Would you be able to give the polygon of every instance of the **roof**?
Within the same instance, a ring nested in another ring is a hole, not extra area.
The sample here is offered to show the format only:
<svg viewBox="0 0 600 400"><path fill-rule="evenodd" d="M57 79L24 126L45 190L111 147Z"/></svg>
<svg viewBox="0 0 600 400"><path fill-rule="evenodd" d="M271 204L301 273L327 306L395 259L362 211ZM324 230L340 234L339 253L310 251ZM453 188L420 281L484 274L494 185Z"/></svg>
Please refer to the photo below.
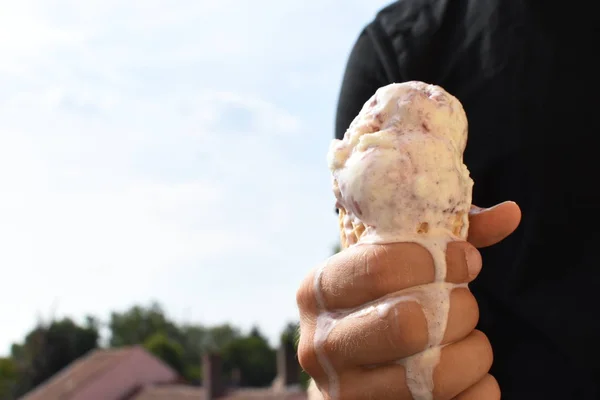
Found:
<svg viewBox="0 0 600 400"><path fill-rule="evenodd" d="M87 385L134 354L138 346L115 349L97 349L90 352L70 364L32 391L23 396L20 400L38 400L69 399Z"/></svg>
<svg viewBox="0 0 600 400"><path fill-rule="evenodd" d="M115 349L98 349L90 352L72 363L19 400L68 400L76 398L81 399L84 395L89 396L88 390L100 381L106 383L106 379L113 379L115 375L109 375L124 362L139 358L140 352L147 353L139 346L134 346ZM202 387L174 383L173 381L164 381L160 383L156 380L137 381L135 388L131 387L127 395L130 400L206 400L205 392ZM307 400L307 394L299 387L283 386L277 378L272 387L262 388L240 388L230 389L218 400Z"/></svg>
<svg viewBox="0 0 600 400"><path fill-rule="evenodd" d="M181 385L158 385L147 387L131 400L206 400L204 389L200 387ZM306 392L299 390L288 390L280 391L269 388L242 388L240 389L232 389L224 396L219 398L219 400L256 400L260 399L269 400L306 400Z"/></svg>
<svg viewBox="0 0 600 400"><path fill-rule="evenodd" d="M130 400L205 400L204 389L196 386L180 385L159 385L157 386L149 386L143 389L135 396Z"/></svg>
<svg viewBox="0 0 600 400"><path fill-rule="evenodd" d="M306 392L299 390L292 390L288 389L284 390L275 390L271 388L264 388L266 389L258 388L254 389L250 388L245 388L233 391L224 397L223 400L256 400L260 399L271 400L303 400L307 399Z"/></svg>

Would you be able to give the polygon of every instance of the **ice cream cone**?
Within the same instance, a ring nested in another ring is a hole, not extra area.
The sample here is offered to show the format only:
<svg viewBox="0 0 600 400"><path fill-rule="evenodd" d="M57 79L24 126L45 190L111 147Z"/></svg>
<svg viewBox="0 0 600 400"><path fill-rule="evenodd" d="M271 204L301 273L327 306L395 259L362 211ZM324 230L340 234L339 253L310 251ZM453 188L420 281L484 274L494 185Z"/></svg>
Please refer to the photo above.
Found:
<svg viewBox="0 0 600 400"><path fill-rule="evenodd" d="M429 332L429 348L433 350L427 361L419 355L403 359L411 393L415 399L431 399L433 391L433 371L438 361L447 321L452 286L445 285L446 268L445 251L447 243L456 239L466 239L469 225L468 214L471 204L473 182L463 159L467 138L467 118L460 101L440 87L420 82L407 82L400 84L391 84L379 89L365 104L346 132L343 139L333 141L328 154L328 161L339 214L340 246L344 249L360 243L379 243L415 242L424 246L432 255L435 271L435 285L424 287L419 295L419 304L431 312L426 313ZM326 319L326 323L317 323L318 337L327 336L335 322ZM308 392L310 400L323 398L313 381ZM330 386L335 380L335 370L330 377ZM329 391L340 392L335 386Z"/></svg>
<svg viewBox="0 0 600 400"><path fill-rule="evenodd" d="M366 231L365 225L358 219L350 217L344 207L339 206L339 219L338 219L340 234L340 244L342 249L345 249L358 242ZM459 213L448 215L449 224L453 225L452 234L457 238L465 240L466 238L466 232L468 229L468 219L465 223L465 215L464 211ZM418 235L428 235L428 222L422 222L415 230ZM467 229L465 229L465 224L467 224Z"/></svg>

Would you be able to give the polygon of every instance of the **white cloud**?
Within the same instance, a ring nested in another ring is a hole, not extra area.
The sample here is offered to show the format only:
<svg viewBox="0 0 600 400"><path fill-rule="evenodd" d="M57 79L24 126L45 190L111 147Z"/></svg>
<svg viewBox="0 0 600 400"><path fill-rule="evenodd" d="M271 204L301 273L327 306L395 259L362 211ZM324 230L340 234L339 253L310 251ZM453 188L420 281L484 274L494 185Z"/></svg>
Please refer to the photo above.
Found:
<svg viewBox="0 0 600 400"><path fill-rule="evenodd" d="M230 322L246 327L258 322L273 339L287 320L296 318L294 299L296 285L311 266L327 255L338 236L324 155L330 141L335 101L345 57L360 28L381 5L357 1L328 0L323 2L238 1L60 1L55 2L29 1L0 3L0 85L0 184L4 190L0 203L0 260L8 285L0 294L0 311L7 322L0 333L0 347L20 338L40 313L47 314L56 301L59 313L80 317L87 312L105 316L108 311L157 298L176 316L203 323Z"/></svg>
<svg viewBox="0 0 600 400"><path fill-rule="evenodd" d="M23 97L9 108L4 123L17 130L26 117L23 107L37 115L37 120L21 126L18 131L3 130L2 171L0 181L9 193L0 202L0 241L7 246L0 258L18 284L0 294L0 302L6 304L12 299L27 297L14 312L44 311L58 299L60 312L77 315L89 312L103 315L107 310L154 298L162 300L171 311L201 302L199 310L193 307L190 316L211 323L229 320L246 326L255 320L275 333L286 319L293 318L293 290L302 274L334 239L332 235L312 233L311 212L323 196L311 191L318 180L327 185L325 170L320 166L307 165L285 145L288 140L299 140L299 118L263 100L230 93L205 94L193 100L186 98L158 103L120 98L118 106L105 108L105 118L96 119L81 115L40 93ZM243 307L272 302L264 285L280 296L288 295L287 312L276 317L255 315ZM307 256L288 259L310 234L321 244ZM221 129L234 108L250 115L241 128ZM149 123L128 123L119 113L130 110L124 114L153 116ZM3 332L7 339L17 339L25 327L20 323ZM296 273L285 272L281 288L269 276L293 267ZM184 173L170 173L171 167L185 168ZM179 113L180 104L187 105L188 113ZM237 296L253 300L240 305ZM17 322L22 315L10 317ZM170 122L172 130L163 130Z"/></svg>

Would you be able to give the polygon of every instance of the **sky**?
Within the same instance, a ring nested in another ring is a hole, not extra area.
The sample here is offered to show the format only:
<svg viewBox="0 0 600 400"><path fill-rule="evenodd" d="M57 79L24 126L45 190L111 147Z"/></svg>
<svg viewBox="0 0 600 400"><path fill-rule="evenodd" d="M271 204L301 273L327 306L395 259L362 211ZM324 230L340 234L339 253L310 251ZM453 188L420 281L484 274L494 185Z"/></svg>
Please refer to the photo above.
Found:
<svg viewBox="0 0 600 400"><path fill-rule="evenodd" d="M347 56L360 31L388 1L380 0L92 0L18 1L0 0L0 265L3 279L0 291L0 354L8 352L12 342L21 341L37 321L68 316L80 321L88 313L106 321L112 311L123 311L135 304L146 305L156 300L176 322L212 325L228 322L246 330L257 324L274 345L286 322L297 320L295 291L309 270L330 255L339 238L326 154L333 132L336 103Z"/></svg>

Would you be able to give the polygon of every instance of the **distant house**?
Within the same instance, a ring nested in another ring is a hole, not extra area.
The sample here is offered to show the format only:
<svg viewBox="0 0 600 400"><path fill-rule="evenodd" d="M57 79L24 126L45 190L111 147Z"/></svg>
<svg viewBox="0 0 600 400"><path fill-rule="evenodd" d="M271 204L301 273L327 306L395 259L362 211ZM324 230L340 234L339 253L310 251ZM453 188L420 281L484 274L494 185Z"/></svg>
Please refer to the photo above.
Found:
<svg viewBox="0 0 600 400"><path fill-rule="evenodd" d="M277 356L277 377L271 386L266 388L225 387L221 374L221 358L214 354L206 355L203 360L203 387L184 384L174 370L139 346L130 347L114 350L96 350L74 362L19 400L231 400L303 400L307 398L305 391L301 389L298 381L299 367L293 346L286 344L279 349Z"/></svg>
<svg viewBox="0 0 600 400"><path fill-rule="evenodd" d="M131 400L209 400L204 389L199 387L194 387L182 385L168 385L166 386L158 386L146 388ZM236 389L223 396L214 398L220 400L307 400L306 392L299 390L278 391L270 388L260 389L252 389Z"/></svg>
<svg viewBox="0 0 600 400"><path fill-rule="evenodd" d="M95 350L73 362L48 380L19 399L22 400L123 400L128 398L139 388L151 384L158 384L173 383L179 380L178 375L174 370L139 346L107 350L101 349Z"/></svg>

